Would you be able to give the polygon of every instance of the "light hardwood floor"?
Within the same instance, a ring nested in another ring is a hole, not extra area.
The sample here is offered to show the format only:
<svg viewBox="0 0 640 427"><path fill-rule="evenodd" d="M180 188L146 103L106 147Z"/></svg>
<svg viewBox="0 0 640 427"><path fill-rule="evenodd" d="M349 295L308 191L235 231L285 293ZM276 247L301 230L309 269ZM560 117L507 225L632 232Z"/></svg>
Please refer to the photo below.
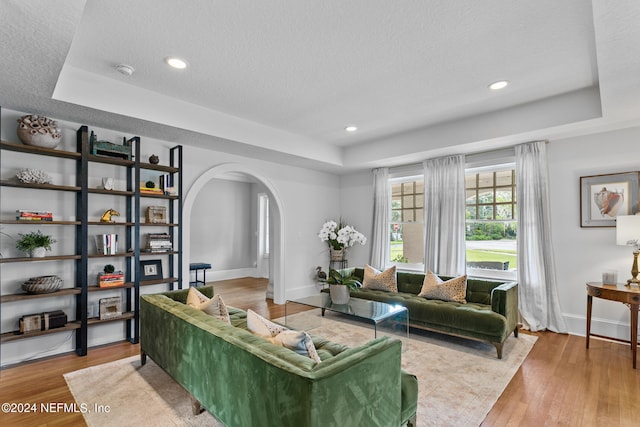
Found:
<svg viewBox="0 0 640 427"><path fill-rule="evenodd" d="M589 351L585 349L585 339L581 337L544 332L535 334L538 340L531 352L484 421L482 426L638 426L640 415L640 369L634 371L631 366L631 351L627 345L592 338ZM27 363L0 371L0 401L18 403L46 403L59 402L71 404L74 400L62 375L80 369L139 354L139 346L123 342L90 350L86 358L70 354ZM227 304L245 309L249 308L269 318L284 317L284 306L274 304L265 298L266 282L258 279L237 279L214 283L217 293L222 294ZM44 414L40 412L36 414L12 414L0 413L0 426L85 426L81 414L64 412Z"/></svg>

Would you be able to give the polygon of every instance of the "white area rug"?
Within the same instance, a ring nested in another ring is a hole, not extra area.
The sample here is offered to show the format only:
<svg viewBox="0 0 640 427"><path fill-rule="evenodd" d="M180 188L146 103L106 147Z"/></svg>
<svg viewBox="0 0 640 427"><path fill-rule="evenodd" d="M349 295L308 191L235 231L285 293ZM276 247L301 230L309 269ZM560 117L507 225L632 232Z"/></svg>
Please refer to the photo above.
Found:
<svg viewBox="0 0 640 427"><path fill-rule="evenodd" d="M536 337L521 334L519 338L509 337L505 344L502 360L497 359L494 345L412 330L410 339L394 332L379 328L377 333L396 336L403 341L402 367L419 378L418 426L479 426L534 345ZM192 415L189 394L149 359L146 365L141 367L138 356L76 371L64 376L78 404L86 404L90 412L83 414L89 426L200 426L222 426L217 420L206 412L196 416ZM329 313L323 318L313 311L289 316L289 325L301 329L307 329L311 334L328 337L333 341L353 346L370 341L374 335L373 326ZM94 410L96 405L110 408L108 413Z"/></svg>

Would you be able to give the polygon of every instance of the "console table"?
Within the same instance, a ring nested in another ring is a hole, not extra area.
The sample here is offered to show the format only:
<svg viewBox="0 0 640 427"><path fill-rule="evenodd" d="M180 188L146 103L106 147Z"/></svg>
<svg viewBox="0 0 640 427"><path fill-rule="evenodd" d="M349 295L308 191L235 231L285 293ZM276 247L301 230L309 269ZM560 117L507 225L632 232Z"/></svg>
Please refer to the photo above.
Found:
<svg viewBox="0 0 640 427"><path fill-rule="evenodd" d="M633 363L633 369L636 369L636 361L638 338L638 312L640 305L640 288L636 286L626 286L622 284L612 285L606 285L600 282L590 282L586 284L587 294L587 313L586 336L586 348L589 349L589 339L591 335L598 337L616 340L631 344ZM591 333L591 323L592 305L593 297L619 302L623 303L629 307L631 320L630 331L630 341L616 339Z"/></svg>

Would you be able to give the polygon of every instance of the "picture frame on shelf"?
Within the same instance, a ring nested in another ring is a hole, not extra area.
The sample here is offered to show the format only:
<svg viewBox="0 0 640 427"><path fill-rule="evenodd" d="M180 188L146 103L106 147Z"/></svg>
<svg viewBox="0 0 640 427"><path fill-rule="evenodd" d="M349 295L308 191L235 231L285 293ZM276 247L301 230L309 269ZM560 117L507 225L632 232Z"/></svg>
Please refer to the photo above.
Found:
<svg viewBox="0 0 640 427"><path fill-rule="evenodd" d="M146 223L157 224L167 224L167 208L164 206L148 206L146 212Z"/></svg>
<svg viewBox="0 0 640 427"><path fill-rule="evenodd" d="M122 316L122 299L119 295L115 297L103 298L99 300L99 319L102 320L117 318Z"/></svg>
<svg viewBox="0 0 640 427"><path fill-rule="evenodd" d="M580 177L580 226L584 228L593 227L616 227L616 217L620 215L633 215L639 211L639 193L640 171L597 175Z"/></svg>
<svg viewBox="0 0 640 427"><path fill-rule="evenodd" d="M160 279L163 277L162 268L162 261L158 259L156 260L146 260L140 261L141 280L151 280Z"/></svg>

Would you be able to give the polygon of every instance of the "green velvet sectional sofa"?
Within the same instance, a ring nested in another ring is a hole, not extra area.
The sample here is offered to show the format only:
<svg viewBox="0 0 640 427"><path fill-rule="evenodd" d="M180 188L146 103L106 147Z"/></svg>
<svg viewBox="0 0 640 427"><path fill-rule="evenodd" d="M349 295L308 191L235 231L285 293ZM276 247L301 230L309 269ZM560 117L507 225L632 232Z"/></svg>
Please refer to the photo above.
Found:
<svg viewBox="0 0 640 427"><path fill-rule="evenodd" d="M403 272L397 272L398 293L362 288L350 291L352 297L402 305L408 309L410 326L471 339L490 342L496 347L497 357L501 360L504 341L513 332L518 337L518 283L491 280L467 278L466 304L455 302L430 299L419 296L426 274ZM350 268L339 271L344 275L355 275L362 283L364 276L364 268ZM439 276L446 281L452 277Z"/></svg>
<svg viewBox="0 0 640 427"><path fill-rule="evenodd" d="M417 378L401 370L401 341L387 337L377 338L364 345L351 348L311 335L322 362L317 364L310 359L252 334L246 328L246 312L228 306L231 325L185 304L188 290L179 290L158 294L142 296L140 308L140 338L142 364L146 363L147 355L190 393L197 407L201 405L228 427L273 426L387 426L415 425L418 389ZM214 296L212 287L200 287L200 291L209 297Z"/></svg>

